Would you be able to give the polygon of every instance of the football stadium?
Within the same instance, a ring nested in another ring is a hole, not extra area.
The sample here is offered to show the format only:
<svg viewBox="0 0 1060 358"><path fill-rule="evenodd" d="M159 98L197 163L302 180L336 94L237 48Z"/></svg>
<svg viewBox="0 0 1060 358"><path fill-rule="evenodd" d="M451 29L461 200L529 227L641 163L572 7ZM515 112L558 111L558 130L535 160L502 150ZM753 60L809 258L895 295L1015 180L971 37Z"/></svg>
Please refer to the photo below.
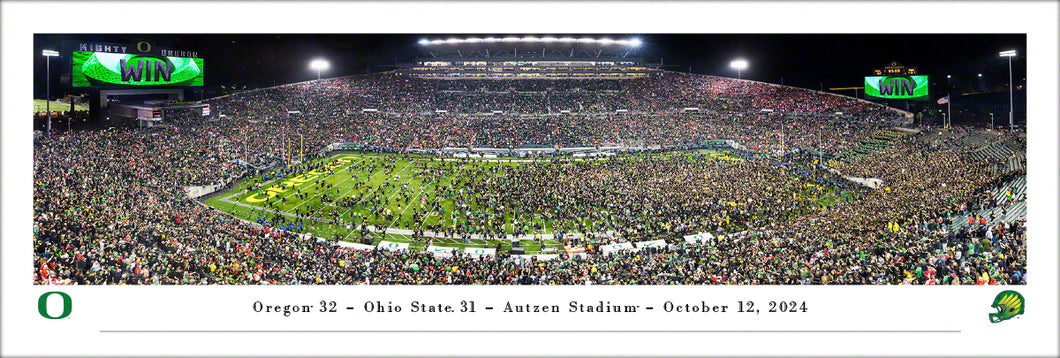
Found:
<svg viewBox="0 0 1060 358"><path fill-rule="evenodd" d="M334 74L340 63L308 58L313 78L239 89L210 84L213 74L229 71L217 55L171 45L70 39L55 51L57 79L48 89L83 90L89 100L79 128L52 127L53 113L35 114L33 165L34 282L38 284L395 285L710 285L928 285L1025 284L1027 195L1025 103L1014 103L1012 78L993 89L971 78L964 93L930 91L951 78L889 61L866 64L850 89L801 86L748 78L748 61L734 59L731 73L703 74L670 65L650 53L651 36L427 36L406 45L417 53L371 72ZM985 59L1000 71L1021 53Z"/></svg>

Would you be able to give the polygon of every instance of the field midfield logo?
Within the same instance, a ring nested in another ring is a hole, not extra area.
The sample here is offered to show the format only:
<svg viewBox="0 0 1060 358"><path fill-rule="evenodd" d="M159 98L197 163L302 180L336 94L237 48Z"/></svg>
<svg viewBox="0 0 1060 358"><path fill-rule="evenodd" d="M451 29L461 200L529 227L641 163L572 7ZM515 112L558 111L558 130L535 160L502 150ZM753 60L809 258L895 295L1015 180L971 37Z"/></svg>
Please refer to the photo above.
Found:
<svg viewBox="0 0 1060 358"><path fill-rule="evenodd" d="M990 323L998 323L1015 317L1024 313L1024 297L1018 292L1011 290L1007 290L999 293L993 301L991 307L997 310L997 312L989 314Z"/></svg>

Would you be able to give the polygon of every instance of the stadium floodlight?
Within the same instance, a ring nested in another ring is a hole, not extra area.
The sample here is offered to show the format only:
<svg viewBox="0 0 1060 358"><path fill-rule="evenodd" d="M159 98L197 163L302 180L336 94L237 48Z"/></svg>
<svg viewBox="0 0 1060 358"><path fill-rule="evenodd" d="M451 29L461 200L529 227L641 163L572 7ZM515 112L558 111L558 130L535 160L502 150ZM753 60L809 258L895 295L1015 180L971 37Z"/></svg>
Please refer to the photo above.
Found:
<svg viewBox="0 0 1060 358"><path fill-rule="evenodd" d="M948 75L946 76L948 80L949 79L951 78L951 75Z"/></svg>
<svg viewBox="0 0 1060 358"><path fill-rule="evenodd" d="M50 104L51 100L50 95L50 57L60 56L59 55L58 51L45 49L41 54L46 57L46 96L45 100L46 104L47 120L47 132L50 137L51 134L51 117Z"/></svg>
<svg viewBox="0 0 1060 358"><path fill-rule="evenodd" d="M494 43L498 42L515 43L537 43L541 42L550 43L560 42L567 43L574 43L608 45L616 45L637 47L641 45L642 41L638 38L626 39L618 39L604 38L596 39L587 37L578 39L570 37L565 37L559 38L551 36L544 37L528 36L521 37L510 36L502 38L491 37L483 38L473 37L464 39L454 38L432 40L422 39L417 42L421 45L460 44L471 43Z"/></svg>
<svg viewBox="0 0 1060 358"><path fill-rule="evenodd" d="M316 59L310 62L310 68L317 71L318 77L318 81L320 78L320 72L329 68L329 64L328 61L321 59Z"/></svg>
<svg viewBox="0 0 1060 358"><path fill-rule="evenodd" d="M730 67L738 70L738 79L741 79L741 74L742 70L747 68L749 63L746 60L742 59L738 59L730 62Z"/></svg>
<svg viewBox="0 0 1060 358"><path fill-rule="evenodd" d="M999 53L1000 57L1007 57L1009 65L1009 82L1008 86L1010 90L1010 110L1009 114L1010 124L1010 130L1014 130L1013 112L1014 108L1013 107L1014 103L1013 98L1013 86L1014 88L1012 77L1012 58L1016 56L1016 50L1007 50Z"/></svg>

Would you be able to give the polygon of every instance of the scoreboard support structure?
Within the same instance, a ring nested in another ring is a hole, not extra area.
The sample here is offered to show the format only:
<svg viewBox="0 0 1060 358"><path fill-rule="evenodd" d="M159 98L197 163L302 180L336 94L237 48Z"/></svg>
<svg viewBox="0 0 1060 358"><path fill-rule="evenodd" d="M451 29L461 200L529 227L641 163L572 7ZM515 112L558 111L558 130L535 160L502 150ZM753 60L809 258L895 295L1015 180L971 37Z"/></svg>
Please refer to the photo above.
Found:
<svg viewBox="0 0 1060 358"><path fill-rule="evenodd" d="M108 110L107 99L110 96L127 95L139 95L162 94L167 94L169 100L184 101L184 88L176 88L174 89L101 89L94 95L90 96L90 117L97 120L105 116Z"/></svg>

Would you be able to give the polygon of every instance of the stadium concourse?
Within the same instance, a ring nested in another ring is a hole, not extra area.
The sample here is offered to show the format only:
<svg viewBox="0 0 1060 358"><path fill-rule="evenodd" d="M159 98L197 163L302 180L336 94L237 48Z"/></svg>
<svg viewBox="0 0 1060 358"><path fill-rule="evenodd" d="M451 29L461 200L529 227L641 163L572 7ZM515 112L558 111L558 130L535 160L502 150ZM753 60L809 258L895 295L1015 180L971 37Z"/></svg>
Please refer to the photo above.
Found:
<svg viewBox="0 0 1060 358"><path fill-rule="evenodd" d="M47 284L1025 284L1025 139L1019 134L968 129L894 130L902 116L893 110L867 102L802 89L718 77L662 72L653 77L621 80L431 80L386 73L304 82L207 99L217 116L205 121L199 116L174 114L163 128L82 131L34 139L34 283ZM310 179L293 194L337 193L327 201L334 208L355 208L372 217L373 228L418 227L411 239L421 244L398 252L337 243L365 228L364 214L350 221L363 226L339 237L306 237L306 217L347 223L342 214L328 218L318 197L314 209L266 200L252 218L209 206L184 188L216 186L219 193L247 190L242 199L259 192L276 177L295 178L314 172L342 172L364 188L344 193L326 179ZM501 249L493 255L435 254L419 250L438 236L486 238L488 247L520 233L511 216L544 208L552 231L576 237L555 254L518 256ZM503 149L591 147L651 148L648 154L619 150L618 155L583 161L556 155L516 164L482 165L476 159L439 160L433 156L446 147ZM739 143L719 157L685 150L721 138ZM360 152L347 161L334 156L335 143L353 144ZM467 213L452 216L457 201L469 203L496 221ZM661 241L662 245L604 252L602 246ZM447 208L452 222L430 221L424 213ZM411 198L432 189L421 208L390 197ZM871 189L842 178L872 178L883 184ZM686 236L708 233L715 239L686 241ZM282 160L301 153L305 160L290 165ZM406 170L405 180L419 179L415 185L392 180ZM391 205L413 211L392 216ZM293 209L297 220L274 212ZM834 199L825 205L815 195Z"/></svg>

